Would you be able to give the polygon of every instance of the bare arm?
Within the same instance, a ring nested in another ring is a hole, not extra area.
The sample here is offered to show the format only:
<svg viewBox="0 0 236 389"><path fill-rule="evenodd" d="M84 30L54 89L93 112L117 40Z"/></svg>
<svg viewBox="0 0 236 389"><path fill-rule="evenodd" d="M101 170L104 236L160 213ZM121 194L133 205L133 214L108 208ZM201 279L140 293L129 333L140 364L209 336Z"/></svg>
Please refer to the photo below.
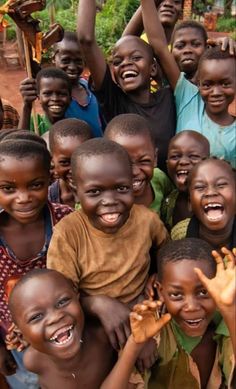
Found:
<svg viewBox="0 0 236 389"><path fill-rule="evenodd" d="M18 126L19 129L29 130L30 128L30 122L32 106L33 102L36 100L37 96L36 82L35 79L31 78L27 78L20 83L20 92L22 96L23 100L23 105L21 114Z"/></svg>
<svg viewBox="0 0 236 389"><path fill-rule="evenodd" d="M227 256L223 259L221 255L217 251L213 251L212 253L217 265L217 271L215 277L211 279L207 278L199 268L195 268L195 272L196 272L200 280L214 300L227 326L229 331L235 357L236 357L236 334L235 330L236 326L236 314L235 310L236 304L236 268L235 264L236 258L236 248L232 252L226 248L222 248L222 253Z"/></svg>
<svg viewBox="0 0 236 389"><path fill-rule="evenodd" d="M132 17L125 28L122 34L122 36L128 35L132 35L139 36L142 34L144 27L143 29L142 11L141 6L140 6L133 15Z"/></svg>
<svg viewBox="0 0 236 389"><path fill-rule="evenodd" d="M159 19L156 7L154 0L141 0L142 12L143 18L144 28L147 34L149 42L160 61L162 68L165 73L172 88L174 90L179 77L180 73L179 69L172 54L169 51L167 42L164 31Z"/></svg>
<svg viewBox="0 0 236 389"><path fill-rule="evenodd" d="M78 39L82 49L85 59L87 65L91 73L95 89L98 90L100 89L105 75L106 69L106 63L105 58L102 52L97 43L95 36L96 8L96 0L80 0L78 8L77 27L77 31Z"/></svg>

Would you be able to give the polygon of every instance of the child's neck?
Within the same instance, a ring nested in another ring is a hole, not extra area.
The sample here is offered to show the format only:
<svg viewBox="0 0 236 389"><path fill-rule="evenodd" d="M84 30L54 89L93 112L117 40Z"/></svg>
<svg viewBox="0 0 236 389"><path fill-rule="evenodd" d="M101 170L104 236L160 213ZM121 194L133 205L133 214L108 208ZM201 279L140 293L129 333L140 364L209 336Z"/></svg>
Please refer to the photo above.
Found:
<svg viewBox="0 0 236 389"><path fill-rule="evenodd" d="M128 95L133 102L140 104L148 104L153 100L153 96L150 91L150 85L148 85L146 89L146 87L142 89L129 92Z"/></svg>
<svg viewBox="0 0 236 389"><path fill-rule="evenodd" d="M149 183L146 188L144 192L141 196L138 197L134 197L134 200L135 204L141 204L147 207L150 207L154 199L154 193L152 188L151 183Z"/></svg>
<svg viewBox="0 0 236 389"><path fill-rule="evenodd" d="M234 122L235 118L228 113L228 111L221 112L220 114L215 114L211 112L208 111L207 106L206 108L206 112L209 118L214 122L221 126L226 126L230 125Z"/></svg>
<svg viewBox="0 0 236 389"><path fill-rule="evenodd" d="M209 243L216 249L218 249L224 246L226 246L230 243L233 225L234 219L234 217L227 225L224 230L218 230L220 231L215 230L211 231L208 229L202 224L200 224L199 235L199 237L205 240Z"/></svg>

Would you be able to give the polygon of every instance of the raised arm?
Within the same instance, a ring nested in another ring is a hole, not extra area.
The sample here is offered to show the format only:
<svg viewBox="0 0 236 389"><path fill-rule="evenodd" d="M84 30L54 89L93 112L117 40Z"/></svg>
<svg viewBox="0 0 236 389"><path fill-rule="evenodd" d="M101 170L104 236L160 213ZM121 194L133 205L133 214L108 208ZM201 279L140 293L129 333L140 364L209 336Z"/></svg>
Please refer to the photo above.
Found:
<svg viewBox="0 0 236 389"><path fill-rule="evenodd" d="M78 8L77 29L77 33L79 42L81 46L85 59L87 65L90 71L93 81L94 87L97 91L100 89L105 75L106 69L106 63L105 58L102 51L99 47L96 40L95 35L96 9L96 0L80 0Z"/></svg>
<svg viewBox="0 0 236 389"><path fill-rule="evenodd" d="M129 337L118 361L111 372L103 383L100 389L127 389L132 387L129 383L129 379L137 359L146 342L154 336L158 334L162 327L166 325L171 318L169 314L166 314L160 318L157 312L159 306L158 302L145 301L141 304L134 305L133 311L130 315L130 323L132 331L132 335Z"/></svg>
<svg viewBox="0 0 236 389"><path fill-rule="evenodd" d="M132 35L139 36L142 34L144 27L143 28L142 11L141 6L139 6L139 7L135 12L125 28L122 34L122 36L128 35Z"/></svg>
<svg viewBox="0 0 236 389"><path fill-rule="evenodd" d="M217 265L217 269L215 277L209 280L202 272L199 268L195 268L195 272L196 272L200 280L211 296L214 300L228 328L230 335L232 343L234 354L236 358L236 313L236 268L235 264L236 258L236 249L234 249L234 253L223 247L222 252L225 256L224 260L221 255L217 251L213 251L212 253Z"/></svg>
<svg viewBox="0 0 236 389"><path fill-rule="evenodd" d="M172 54L170 53L164 31L160 21L154 0L141 0L142 12L144 28L147 34L148 40L159 60L162 68L173 90L174 90L179 77L180 73L179 69Z"/></svg>

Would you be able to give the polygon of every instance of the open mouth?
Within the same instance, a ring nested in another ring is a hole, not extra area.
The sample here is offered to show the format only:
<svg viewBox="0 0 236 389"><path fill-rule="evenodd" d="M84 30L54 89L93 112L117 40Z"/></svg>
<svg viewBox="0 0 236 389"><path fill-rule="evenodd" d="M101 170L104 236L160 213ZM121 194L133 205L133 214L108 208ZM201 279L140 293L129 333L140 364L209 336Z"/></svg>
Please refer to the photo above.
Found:
<svg viewBox="0 0 236 389"><path fill-rule="evenodd" d="M194 328L198 327L203 320L204 320L203 318L199 318L199 319L188 320L184 320L185 323L189 326L193 328Z"/></svg>
<svg viewBox="0 0 236 389"><path fill-rule="evenodd" d="M219 203L210 203L204 206L204 212L206 215L208 219L208 220L213 221L217 221L221 220L223 215L224 209L224 207Z"/></svg>
<svg viewBox="0 0 236 389"><path fill-rule="evenodd" d="M184 58L184 60L183 58L181 62L186 64L187 63L191 63L195 61L191 58Z"/></svg>
<svg viewBox="0 0 236 389"><path fill-rule="evenodd" d="M117 222L120 216L120 213L105 213L107 214L100 215L100 217L105 223L112 224Z"/></svg>
<svg viewBox="0 0 236 389"><path fill-rule="evenodd" d="M185 184L187 179L187 177L189 173L189 171L187 170L180 170L176 172L177 179L178 183L183 184Z"/></svg>
<svg viewBox="0 0 236 389"><path fill-rule="evenodd" d="M68 343L72 338L73 334L73 325L65 327L64 327L56 331L52 337L50 338L50 342L54 344L55 345L64 345Z"/></svg>
<svg viewBox="0 0 236 389"><path fill-rule="evenodd" d="M133 191L136 192L143 188L144 184L145 184L145 180L138 179L134 179L132 184L133 188Z"/></svg>
<svg viewBox="0 0 236 389"><path fill-rule="evenodd" d="M222 100L212 100L208 102L213 106L217 106L215 107L222 105L224 101L225 100L220 99Z"/></svg>
<svg viewBox="0 0 236 389"><path fill-rule="evenodd" d="M60 106L58 105L51 105L50 107L49 105L49 110L53 113L57 114L62 112L63 110L64 109Z"/></svg>
<svg viewBox="0 0 236 389"><path fill-rule="evenodd" d="M133 79L138 76L138 73L136 71L130 70L126 70L128 71L124 71L121 75L121 78L124 80L129 80Z"/></svg>

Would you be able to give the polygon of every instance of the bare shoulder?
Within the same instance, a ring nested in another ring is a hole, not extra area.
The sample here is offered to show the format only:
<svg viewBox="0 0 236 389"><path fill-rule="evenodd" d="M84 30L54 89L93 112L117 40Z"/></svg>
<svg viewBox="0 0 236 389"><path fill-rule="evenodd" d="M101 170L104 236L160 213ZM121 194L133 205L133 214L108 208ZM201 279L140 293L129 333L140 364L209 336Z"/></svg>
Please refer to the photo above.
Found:
<svg viewBox="0 0 236 389"><path fill-rule="evenodd" d="M27 350L25 352L23 360L24 360L24 365L26 369L37 374L42 374L44 370L48 366L49 360L49 359L46 354L41 353L29 346Z"/></svg>

